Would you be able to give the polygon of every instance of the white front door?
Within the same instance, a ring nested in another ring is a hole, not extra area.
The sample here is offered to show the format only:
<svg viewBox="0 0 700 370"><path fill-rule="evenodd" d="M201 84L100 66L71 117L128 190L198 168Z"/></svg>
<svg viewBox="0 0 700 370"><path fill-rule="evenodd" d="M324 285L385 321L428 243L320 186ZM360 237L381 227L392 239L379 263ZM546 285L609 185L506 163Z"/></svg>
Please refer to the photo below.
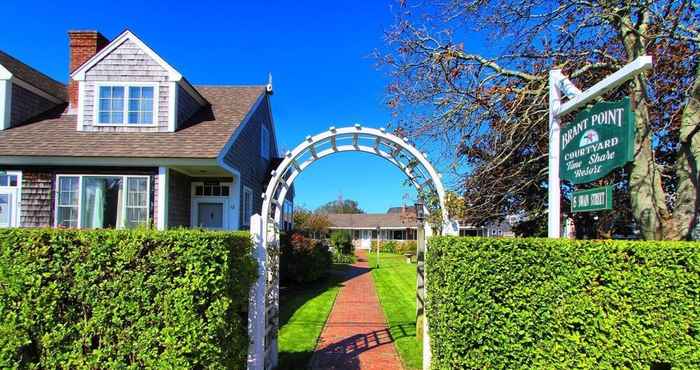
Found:
<svg viewBox="0 0 700 370"><path fill-rule="evenodd" d="M15 227L19 226L19 192L21 181L21 172L0 172L0 227Z"/></svg>
<svg viewBox="0 0 700 370"><path fill-rule="evenodd" d="M371 238L372 234L371 230L361 230L361 248L364 249L371 249Z"/></svg>
<svg viewBox="0 0 700 370"><path fill-rule="evenodd" d="M231 201L231 183L192 183L192 190L191 221L191 227L199 227L208 229L223 230L232 229L231 221L234 208Z"/></svg>

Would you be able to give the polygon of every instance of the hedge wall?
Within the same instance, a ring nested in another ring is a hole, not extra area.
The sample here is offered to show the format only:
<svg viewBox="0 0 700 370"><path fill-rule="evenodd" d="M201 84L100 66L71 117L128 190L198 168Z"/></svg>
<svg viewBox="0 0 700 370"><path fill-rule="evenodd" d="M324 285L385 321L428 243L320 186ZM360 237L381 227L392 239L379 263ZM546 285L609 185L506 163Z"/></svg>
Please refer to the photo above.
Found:
<svg viewBox="0 0 700 370"><path fill-rule="evenodd" d="M558 241L543 239L503 239L436 237L430 240L426 261L428 285L427 312L430 328L434 369L569 369L580 368L613 369L627 368L647 370L651 368L700 369L700 244L679 242L573 241Z"/></svg>
<svg viewBox="0 0 700 370"><path fill-rule="evenodd" d="M130 231L93 231L34 229L0 229L0 368L208 368L244 368L248 344L246 314L249 290L255 279L256 271L249 234L179 230L162 232L144 230Z"/></svg>

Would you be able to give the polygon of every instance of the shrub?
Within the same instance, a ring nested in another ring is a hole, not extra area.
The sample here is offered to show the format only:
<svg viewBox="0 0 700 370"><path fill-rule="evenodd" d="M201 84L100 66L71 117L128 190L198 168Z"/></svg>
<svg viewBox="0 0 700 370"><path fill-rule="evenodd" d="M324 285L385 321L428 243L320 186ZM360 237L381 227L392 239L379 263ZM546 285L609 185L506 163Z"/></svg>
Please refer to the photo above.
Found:
<svg viewBox="0 0 700 370"><path fill-rule="evenodd" d="M652 364L669 364L678 369L700 368L700 244L676 242L581 241L534 239L504 239L436 237L431 239L426 258L428 288L427 307L430 328L434 368L544 368L551 369L596 368L606 369L621 368L649 369Z"/></svg>
<svg viewBox="0 0 700 370"><path fill-rule="evenodd" d="M352 254L345 254L338 251L334 251L332 254L332 262L336 264L352 264L356 262L356 257Z"/></svg>
<svg viewBox="0 0 700 370"><path fill-rule="evenodd" d="M290 235L286 234L281 235L280 275L280 279L286 283L307 283L317 280L323 276L331 264L332 260L331 254L327 246L313 239L307 238L297 232Z"/></svg>
<svg viewBox="0 0 700 370"><path fill-rule="evenodd" d="M398 241L391 240L389 241L381 241L380 246L380 251L386 253L403 254L407 253L411 253L416 254L417 249L417 245L415 240ZM371 243L371 250L376 252L377 248L377 241L373 240Z"/></svg>
<svg viewBox="0 0 700 370"><path fill-rule="evenodd" d="M396 249L396 253L399 254L412 253L415 255L417 252L417 242L414 240L408 240L400 242L399 242Z"/></svg>
<svg viewBox="0 0 700 370"><path fill-rule="evenodd" d="M106 230L2 229L0 233L0 368L244 368L248 344L246 312L249 292L257 274L248 233L203 232L182 230L162 232L145 230L125 231Z"/></svg>
<svg viewBox="0 0 700 370"><path fill-rule="evenodd" d="M336 230L331 233L330 238L330 244L335 250L347 255L352 254L353 248L352 242L352 238L349 232L345 230Z"/></svg>

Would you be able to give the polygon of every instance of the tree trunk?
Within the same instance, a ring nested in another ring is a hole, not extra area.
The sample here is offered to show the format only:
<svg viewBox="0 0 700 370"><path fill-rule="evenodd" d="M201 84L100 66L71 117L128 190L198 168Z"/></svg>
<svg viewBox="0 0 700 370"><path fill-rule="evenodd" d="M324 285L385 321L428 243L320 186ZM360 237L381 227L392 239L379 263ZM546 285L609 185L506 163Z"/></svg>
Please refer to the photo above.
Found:
<svg viewBox="0 0 700 370"><path fill-rule="evenodd" d="M661 184L661 171L655 160L652 145L652 138L653 134L650 124L647 106L646 87L647 77L643 74L639 74L633 81L630 93L635 117L635 154L630 173L630 187L632 212L639 226L644 239L674 239L678 237L666 203L666 195ZM636 24L628 17L623 17L619 24L619 31L630 62L646 52L639 35L644 35L648 26L646 21L649 17L645 14L640 17L644 20L633 30L630 25Z"/></svg>
<svg viewBox="0 0 700 370"><path fill-rule="evenodd" d="M678 180L677 197L674 212L675 221L680 234L683 239L700 239L700 231L698 213L700 206L700 187L698 173L698 161L700 161L700 136L698 132L700 128L700 63L696 68L695 79L682 115L679 141L680 145L679 156L676 162L676 172Z"/></svg>

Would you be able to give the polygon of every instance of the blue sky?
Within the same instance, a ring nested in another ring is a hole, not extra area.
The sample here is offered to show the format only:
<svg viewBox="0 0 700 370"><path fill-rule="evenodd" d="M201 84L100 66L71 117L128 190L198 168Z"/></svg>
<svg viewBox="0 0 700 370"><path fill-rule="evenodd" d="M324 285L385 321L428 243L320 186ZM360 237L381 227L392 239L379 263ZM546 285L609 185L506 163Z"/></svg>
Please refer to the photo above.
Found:
<svg viewBox="0 0 700 370"><path fill-rule="evenodd" d="M393 18L391 7L396 4L390 0L373 0L353 2L303 1L181 1L177 2L135 1L72 1L61 4L55 1L5 0L3 4L4 22L0 29L0 48L60 81L66 81L68 73L68 48L67 31L71 29L97 29L110 40L128 27L194 84L261 84L266 82L268 72L272 73L274 81L273 111L279 144L282 149L292 149L307 135L318 133L333 125L338 127L357 123L373 127L383 127L392 119L383 101L386 82L384 72L376 70L370 54L374 49L383 47L383 31L391 25ZM388 207L401 204L406 194L416 194L405 186L401 172L384 160L360 153L345 153L327 158L314 164L298 178L296 203L312 208L340 197L357 200L362 208L370 212L384 212Z"/></svg>

